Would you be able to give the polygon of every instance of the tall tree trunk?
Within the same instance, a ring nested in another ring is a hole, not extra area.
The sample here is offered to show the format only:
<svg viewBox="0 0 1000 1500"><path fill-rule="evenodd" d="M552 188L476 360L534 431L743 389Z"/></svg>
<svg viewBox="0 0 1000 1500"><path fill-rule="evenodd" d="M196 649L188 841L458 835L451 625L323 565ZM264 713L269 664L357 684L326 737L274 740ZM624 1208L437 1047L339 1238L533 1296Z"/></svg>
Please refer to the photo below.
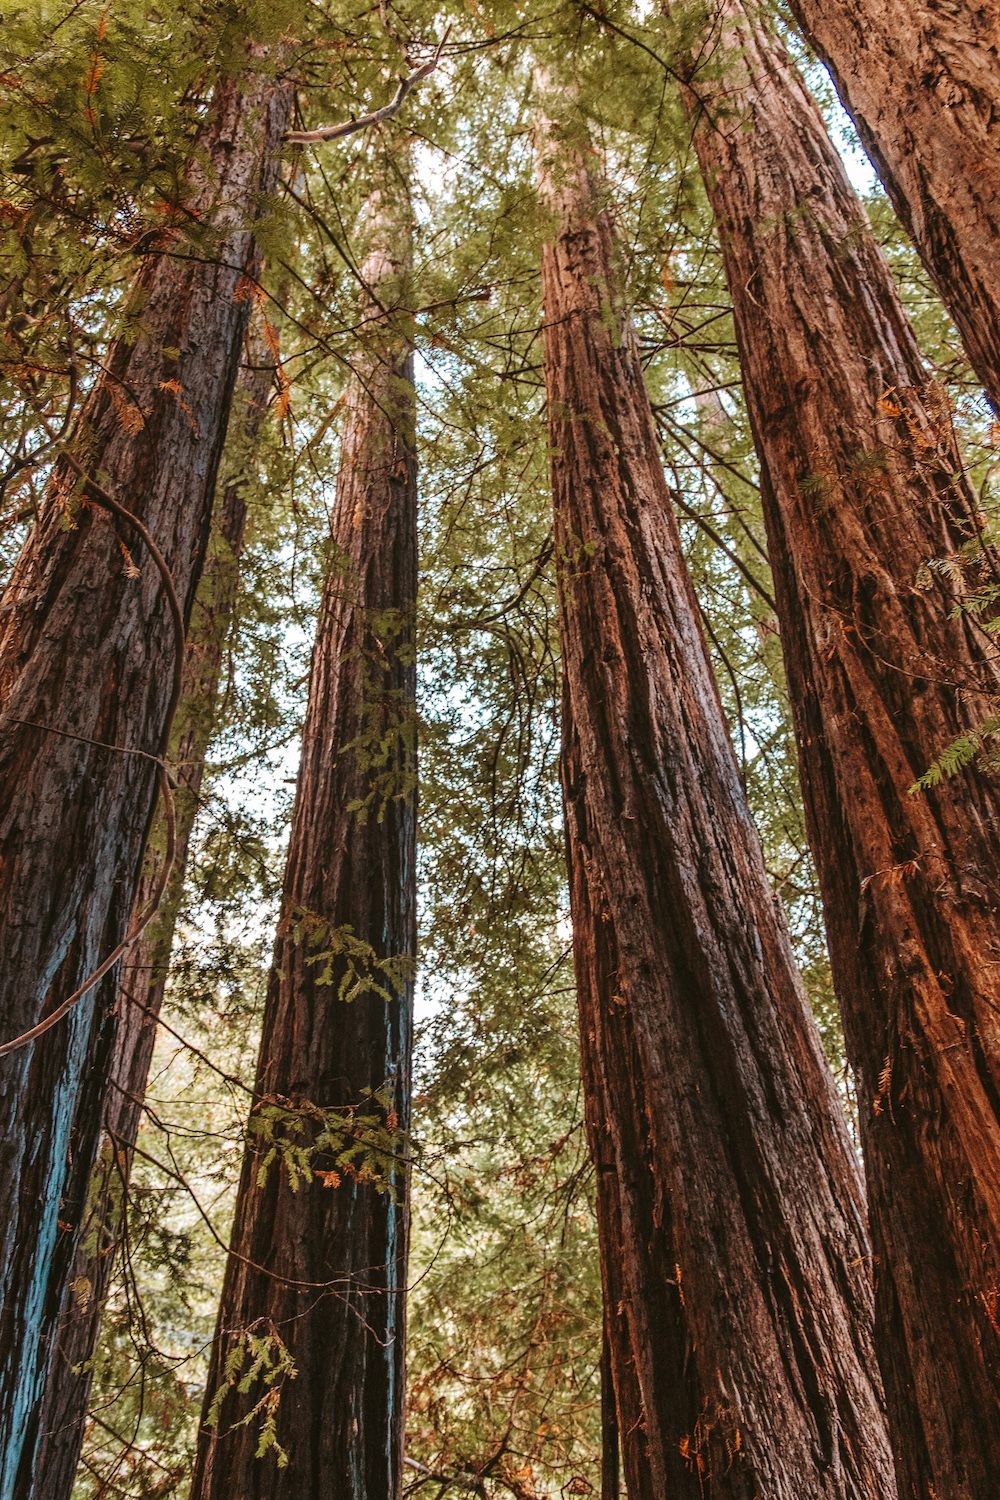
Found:
<svg viewBox="0 0 1000 1500"><path fill-rule="evenodd" d="M161 753L176 644L162 581L136 538L98 509L82 509L71 529L64 529L64 508L77 476L60 462L39 524L26 546L4 598L0 658L0 942L0 1041L24 1033L70 995L122 938L132 905L157 782L150 757ZM220 82L199 138L187 208L197 212L205 236L198 254L152 255L140 274L130 310L142 325L119 340L84 411L77 449L87 466L153 534L172 574L185 619L189 616L207 545L215 478L251 303L233 295L254 254L251 226L276 182L277 150L293 100L291 84L251 70ZM11 1497L22 1454L33 1451L44 1381L44 1351L56 1325L100 1136L115 1032L113 972L46 1035L0 1061L0 1287L0 1498ZM128 576L118 532L141 566L141 578ZM268 48L253 48L265 67Z"/></svg>
<svg viewBox="0 0 1000 1500"><path fill-rule="evenodd" d="M47 1377L33 1462L23 1461L15 1493L18 1500L69 1500L78 1464L93 1373L92 1364L121 1233L132 1154L137 1137L187 863L190 836L197 813L207 750L215 725L220 676L231 617L236 604L246 516L244 460L252 453L275 373L264 339L248 342L248 364L239 374L223 463L226 478L216 502L210 542L186 643L182 692L168 756L176 775L177 849L170 881L157 916L123 960L116 1011L116 1032L109 1067L101 1143L81 1213L81 1234L63 1289L61 1314L47 1358ZM147 872L140 881L133 909L142 911L154 894L155 873ZM163 842L162 824L154 827L151 845Z"/></svg>
<svg viewBox="0 0 1000 1500"><path fill-rule="evenodd" d="M370 203L372 243L361 274L374 299L365 311L375 346L361 358L352 377L332 522L333 560L321 600L283 895L283 912L267 994L254 1104L208 1381L205 1418L191 1490L192 1500L372 1500L399 1500L402 1482L404 1325L408 1227L405 1169L398 1164L391 1196L323 1154L313 1162L326 1176L297 1184L279 1161L265 1167L266 1141L253 1130L272 1106L371 1111L368 1091L387 1088L390 1125L408 1128L412 1039L412 983L398 957L416 953L413 610L417 581L413 373L406 316L400 312L409 266L410 206L397 178L401 160L385 153L383 184ZM283 1342L297 1369L296 1383L246 1425L237 1425L267 1392L260 1384L241 1395L232 1381L250 1337ZM350 967L339 946L344 937L369 946L355 966L376 983L348 1003L339 996ZM279 1467L277 1450L255 1457L268 1418L288 1464ZM228 1383L214 1427L212 1401Z"/></svg>
<svg viewBox="0 0 1000 1500"><path fill-rule="evenodd" d="M802 1500L806 1497L893 1497L895 1491L874 1354L863 1197L856 1164L741 787L672 514L633 333L620 304L613 228L578 155L549 128L540 152L543 193L559 231L543 255L546 361L564 681L562 769L587 1122L597 1173L602 1272L629 1500Z"/></svg>
<svg viewBox="0 0 1000 1500"><path fill-rule="evenodd" d="M969 359L1000 414L1000 14L995 0L964 4L941 0L790 0L790 7L808 41L825 65L897 212L958 329Z"/></svg>
<svg viewBox="0 0 1000 1500"><path fill-rule="evenodd" d="M928 1500L985 1500L996 1495L1000 1435L1000 921L1000 792L995 771L977 764L922 796L907 792L945 746L977 722L977 689L998 688L994 643L955 604L946 578L921 566L975 536L977 499L963 477L945 398L928 379L891 277L817 111L782 51L727 4L723 45L734 49L721 83L699 78L689 99L698 154L720 229L749 411L760 461L763 504L802 774L807 828L821 883L832 969L857 1086L875 1265L877 1346L885 1384L901 1496Z"/></svg>

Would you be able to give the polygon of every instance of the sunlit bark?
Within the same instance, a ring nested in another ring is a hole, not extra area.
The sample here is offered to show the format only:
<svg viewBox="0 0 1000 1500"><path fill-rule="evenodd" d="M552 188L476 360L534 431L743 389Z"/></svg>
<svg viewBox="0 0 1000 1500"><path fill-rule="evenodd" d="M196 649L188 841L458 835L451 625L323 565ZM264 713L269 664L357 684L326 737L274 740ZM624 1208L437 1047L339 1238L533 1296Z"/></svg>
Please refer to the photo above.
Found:
<svg viewBox="0 0 1000 1500"><path fill-rule="evenodd" d="M829 69L842 100L881 179L957 327L973 367L1000 413L1000 10L994 0L876 0L791 0L790 7L811 45Z"/></svg>
<svg viewBox="0 0 1000 1500"><path fill-rule="evenodd" d="M718 222L756 448L785 662L799 750L807 826L822 888L831 963L857 1086L874 1255L876 1343L885 1381L900 1495L923 1500L985 1500L995 1495L1000 1444L1000 1117L1000 822L997 773L980 765L917 797L908 791L941 751L984 713L983 690L997 691L996 649L973 617L956 612L953 585L926 563L954 553L977 532L976 497L963 476L944 395L930 381L884 260L817 110L781 50L728 3L719 14L719 45L731 51L721 83L702 74L688 97L698 154Z"/></svg>
<svg viewBox="0 0 1000 1500"><path fill-rule="evenodd" d="M542 191L557 224L543 255L546 367L564 683L562 770L587 1123L596 1170L604 1298L629 1500L802 1500L806 1497L894 1497L895 1491L873 1350L864 1209L857 1168L743 794L673 517L633 334L621 304L613 230L575 142L549 122L538 132Z"/></svg>

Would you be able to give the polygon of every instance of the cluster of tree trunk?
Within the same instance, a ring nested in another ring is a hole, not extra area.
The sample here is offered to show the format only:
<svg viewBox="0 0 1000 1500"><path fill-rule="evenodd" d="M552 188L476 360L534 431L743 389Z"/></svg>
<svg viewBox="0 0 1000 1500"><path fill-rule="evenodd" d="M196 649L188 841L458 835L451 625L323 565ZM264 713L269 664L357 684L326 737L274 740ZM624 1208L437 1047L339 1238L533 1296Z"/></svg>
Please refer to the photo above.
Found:
<svg viewBox="0 0 1000 1500"><path fill-rule="evenodd" d="M801 769L808 832L820 879L832 969L857 1088L874 1255L877 1348L885 1382L900 1495L955 1500L994 1494L1000 1438L1000 1338L995 1311L1000 1290L1000 969L996 964L1000 894L1000 794L995 773L980 765L918 797L909 790L950 741L974 728L1000 684L993 643L957 602L947 576L925 568L978 536L978 498L963 473L946 400L927 374L889 271L816 108L781 48L728 0L718 10L721 84L693 69L687 98L699 160L719 226L748 404L760 465L765 520Z"/></svg>
<svg viewBox="0 0 1000 1500"><path fill-rule="evenodd" d="M598 1217L611 1364L628 1493L636 1500L682 1497L892 1496L892 1465L871 1338L871 1300L863 1195L847 1132L743 794L672 511L635 341L622 307L613 230L563 98L560 122L539 121L537 145L542 198L558 220L558 234L543 255L545 361L563 672L563 788L587 1126L598 1179Z"/></svg>
<svg viewBox="0 0 1000 1500"><path fill-rule="evenodd" d="M855 1160L743 794L683 558L623 293L612 219L569 93L543 79L537 169L554 230L543 255L545 358L563 677L563 788L588 1135L596 1168L606 1337L605 1500L618 1493L617 1431L631 1500L895 1500L992 1500L1000 1441L998 789L987 768L914 798L908 790L952 738L973 730L999 686L989 643L928 561L957 552L982 526L941 394L928 378L884 260L804 85L764 26L722 0L695 57L679 59L696 150L719 225L756 448L807 816L859 1105L873 1245ZM309 1124L381 1110L388 1134L408 1130L415 928L414 604L417 585L415 418L407 288L412 219L399 141L380 153L369 206L364 343L350 384L283 896L244 1162L191 1492L194 1500L359 1500L402 1493L407 1191L405 1151L385 1192L364 1171L317 1152L303 1182L267 1155L262 1121ZM119 941L137 892L169 707L175 646L161 581L148 560L130 578L115 525L91 507L61 525L77 472L63 462L1 606L0 1043L50 1015ZM72 1483L94 1341L160 1000L170 936L170 911L133 954L117 996L109 977L40 1040L0 1060L0 1286L0 1500L65 1497ZM212 256L151 256L139 278L145 337L116 344L81 419L76 451L157 538L187 621L206 559L217 470L252 303L236 287L261 269L249 227L273 185L292 85L253 67L221 82L199 137L193 205L215 234ZM809 38L826 61L995 401L1000 395L996 306L995 43L988 11L791 1ZM227 611L245 513L235 483L219 494L212 611ZM185 655L186 691L209 707L219 668L220 628L211 622ZM209 719L194 716L170 748L197 793ZM238 1392L252 1339L298 1376ZM270 371L247 373L248 426L260 418Z"/></svg>

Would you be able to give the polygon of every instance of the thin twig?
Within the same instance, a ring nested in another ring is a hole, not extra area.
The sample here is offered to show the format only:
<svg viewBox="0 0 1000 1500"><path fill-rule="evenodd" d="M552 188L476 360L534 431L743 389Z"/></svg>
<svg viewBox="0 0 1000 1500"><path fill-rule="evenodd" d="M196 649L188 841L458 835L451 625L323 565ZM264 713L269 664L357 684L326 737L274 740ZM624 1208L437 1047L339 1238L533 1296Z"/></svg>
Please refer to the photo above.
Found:
<svg viewBox="0 0 1000 1500"><path fill-rule="evenodd" d="M745 796L746 793L746 741L742 701L736 674L713 629L707 614L699 602L699 611L704 626L724 665L734 691L741 747L740 765L737 769L739 778Z"/></svg>
<svg viewBox="0 0 1000 1500"><path fill-rule="evenodd" d="M162 758L149 752L133 747L123 747L100 741L46 724L10 716L9 722L59 735L96 748L106 749L124 754L135 755L149 760L162 769L167 769L164 765ZM167 771L172 789L178 789L179 782Z"/></svg>
<svg viewBox="0 0 1000 1500"><path fill-rule="evenodd" d="M135 1440L130 1441L98 1416L92 1409L87 1411L88 1420L93 1422L113 1437L129 1451L135 1448ZM178 1477L176 1469L169 1469L152 1456L145 1448L142 1452L143 1459L151 1463L173 1479Z"/></svg>
<svg viewBox="0 0 1000 1500"><path fill-rule="evenodd" d="M345 1301L343 1295L333 1289L339 1286L349 1286L354 1278L349 1273L325 1282L312 1282L286 1277L244 1256L220 1236L207 1212L204 1208L185 1177L176 1168L172 1169L133 1142L127 1140L109 1129L108 1133L111 1139L124 1150L129 1151L145 1160L182 1187L191 1200L214 1240L226 1254L247 1267L284 1286L313 1291L327 1292ZM362 1284L360 1290L364 1291L372 1289Z"/></svg>

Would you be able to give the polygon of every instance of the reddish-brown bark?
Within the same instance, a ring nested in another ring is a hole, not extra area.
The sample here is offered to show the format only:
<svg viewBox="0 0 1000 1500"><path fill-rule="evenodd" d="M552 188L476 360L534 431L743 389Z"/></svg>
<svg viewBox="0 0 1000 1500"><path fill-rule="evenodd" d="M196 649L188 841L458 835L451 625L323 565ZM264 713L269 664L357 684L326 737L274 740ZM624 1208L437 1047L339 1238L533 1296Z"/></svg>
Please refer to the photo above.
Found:
<svg viewBox="0 0 1000 1500"><path fill-rule="evenodd" d="M1000 10L994 0L876 0L790 0L790 7L811 46L826 66L893 203L956 325L974 369L1000 413Z"/></svg>
<svg viewBox="0 0 1000 1500"><path fill-rule="evenodd" d="M0 1040L23 1033L76 988L121 938L130 912L156 788L151 756L161 752L176 645L161 580L135 536L123 536L142 572L128 578L115 526L102 511L82 509L72 530L62 529L63 507L76 476L60 463L41 516L4 595L0 647L0 948ZM198 584L209 533L214 485L250 304L233 295L254 254L251 226L277 177L277 150L291 107L292 85L251 70L220 82L201 131L191 199L207 237L190 257L177 242L170 256L151 255L132 294L145 331L116 343L83 415L76 448L82 460L149 529L167 560L186 619ZM23 1451L30 1464L44 1379L43 1348L55 1327L79 1232L78 1218L97 1151L114 1036L114 973L34 1045L0 1062L0 1200L5 1205L0 1241L0 1495L9 1500Z"/></svg>
<svg viewBox="0 0 1000 1500"><path fill-rule="evenodd" d="M62 1310L47 1359L47 1376L33 1464L22 1464L17 1500L33 1495L46 1500L69 1500L75 1479L92 1379L92 1365L121 1231L123 1207L169 965L170 952L209 742L214 728L220 677L230 618L236 603L246 517L245 472L238 467L250 452L266 411L267 396L274 377L273 362L262 337L248 343L248 364L239 372L223 467L226 477L216 501L209 548L186 642L182 690L168 756L176 776L176 856L168 888L156 917L124 959L119 984L114 1045L109 1064L101 1144L84 1203L74 1206L70 1214L82 1223L79 1242L63 1288ZM133 908L141 912L154 894L155 872L141 878Z"/></svg>
<svg viewBox="0 0 1000 1500"><path fill-rule="evenodd" d="M395 318L382 319L403 291L408 260L409 208L389 186L374 211L374 245L362 268L362 278L378 299L368 311L378 347L362 359L352 380L331 526L335 554L320 606L283 896L284 913L268 987L256 1084L258 1097L330 1107L365 1106L365 1091L387 1087L400 1129L408 1128L413 986L403 981L389 1003L373 990L347 1003L337 997L344 961L333 960L332 982L323 983L323 965L286 924L297 910L313 914L334 929L348 928L382 960L416 953L413 609L416 593L416 474L411 355ZM258 1422L234 1426L261 1398L264 1388L227 1392L215 1428L203 1427L191 1492L192 1500L344 1500L399 1499L402 1483L404 1319L408 1224L405 1172L398 1168L395 1198L344 1172L336 1186L316 1180L293 1189L285 1168L274 1162L260 1181L261 1148L251 1143L245 1157L207 1389L206 1412L224 1380L227 1359L244 1330L275 1331L296 1361L297 1379L284 1389L276 1414L276 1437L290 1461L278 1468L274 1449L257 1460ZM358 801L369 801L367 819L354 810Z"/></svg>
<svg viewBox="0 0 1000 1500"><path fill-rule="evenodd" d="M669 501L635 342L617 295L612 226L578 157L542 144L543 193L559 229L543 256L546 358L564 681L562 767L587 1124L597 1175L602 1272L626 1483L630 1500L798 1500L808 1497L894 1497L895 1491L871 1336L871 1300L862 1191L855 1161L741 788Z"/></svg>
<svg viewBox="0 0 1000 1500"><path fill-rule="evenodd" d="M983 687L998 687L994 646L967 614L952 618L954 599L947 580L920 568L974 535L976 497L963 477L946 405L928 378L888 270L817 111L783 53L727 3L721 17L733 60L721 84L698 80L695 143L719 226L756 446L788 682L795 719L808 829L823 894L831 962L857 1085L875 1263L877 1347L885 1381L900 1495L925 1500L985 1500L996 1495L1000 1433L1000 1030L1000 790L995 772L980 765L922 796L907 792L945 746L977 720Z"/></svg>

